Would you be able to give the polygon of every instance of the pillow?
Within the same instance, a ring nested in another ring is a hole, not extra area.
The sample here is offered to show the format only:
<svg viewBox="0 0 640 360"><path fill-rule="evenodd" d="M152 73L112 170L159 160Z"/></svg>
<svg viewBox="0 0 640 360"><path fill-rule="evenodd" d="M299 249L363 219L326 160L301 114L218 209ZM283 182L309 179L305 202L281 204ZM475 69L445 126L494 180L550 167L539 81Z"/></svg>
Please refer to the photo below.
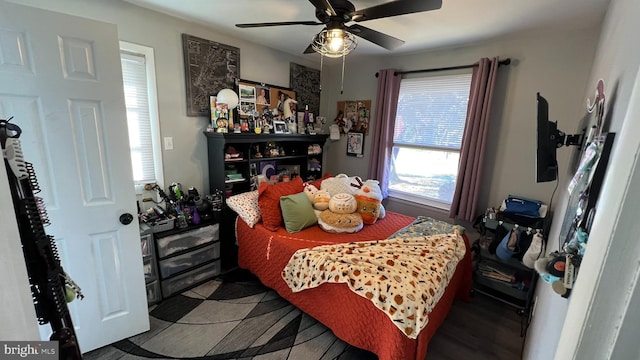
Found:
<svg viewBox="0 0 640 360"><path fill-rule="evenodd" d="M295 194L303 191L303 183L301 177L297 177L289 182L282 182L274 184L262 183L258 190L258 202L263 224L265 228L271 231L277 231L281 226L283 222L280 205L280 197Z"/></svg>
<svg viewBox="0 0 640 360"><path fill-rule="evenodd" d="M327 173L325 173L322 178L314 180L310 182L307 183L314 186L318 189L322 188L321 187L322 182L326 179L332 178L331 174Z"/></svg>
<svg viewBox="0 0 640 360"><path fill-rule="evenodd" d="M226 199L226 203L230 209L234 211L252 228L260 221L261 215L260 209L258 203L258 190L256 190L234 195Z"/></svg>
<svg viewBox="0 0 640 360"><path fill-rule="evenodd" d="M342 193L353 194L356 189L350 184L356 182L356 178L359 179L359 177L350 177L345 174L341 174L325 179L321 183L320 190L324 190L328 191L331 196Z"/></svg>
<svg viewBox="0 0 640 360"><path fill-rule="evenodd" d="M280 198L280 204L286 230L290 233L295 233L304 229L317 223L317 218L312 205L307 196L304 192L303 192L292 195L284 196Z"/></svg>

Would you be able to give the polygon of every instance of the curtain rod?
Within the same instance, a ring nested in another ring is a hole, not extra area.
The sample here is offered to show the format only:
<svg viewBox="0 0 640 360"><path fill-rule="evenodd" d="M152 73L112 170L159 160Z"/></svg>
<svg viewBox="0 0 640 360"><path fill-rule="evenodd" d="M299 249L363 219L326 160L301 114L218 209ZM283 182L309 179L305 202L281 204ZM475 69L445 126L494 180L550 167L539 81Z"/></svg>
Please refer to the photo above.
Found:
<svg viewBox="0 0 640 360"><path fill-rule="evenodd" d="M450 67L427 69L404 71L394 72L394 75L400 75L416 73L441 71L461 69L470 68L477 66L476 64L468 64L470 65L465 65ZM508 58L503 60L499 61L498 65L509 65L512 59ZM375 76L379 78L379 74L377 71Z"/></svg>

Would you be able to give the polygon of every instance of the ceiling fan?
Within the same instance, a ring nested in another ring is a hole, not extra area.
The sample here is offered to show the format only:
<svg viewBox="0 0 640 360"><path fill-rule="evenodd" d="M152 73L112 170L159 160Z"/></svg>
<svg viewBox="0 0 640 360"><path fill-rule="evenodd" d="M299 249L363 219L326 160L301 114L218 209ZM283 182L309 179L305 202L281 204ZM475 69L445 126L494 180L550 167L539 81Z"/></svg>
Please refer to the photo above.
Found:
<svg viewBox="0 0 640 360"><path fill-rule="evenodd" d="M333 57L345 55L355 47L356 40L351 34L367 40L389 50L392 50L402 45L404 41L358 24L345 25L349 22L359 22L439 9L442 5L442 0L402 0L392 1L360 10L356 10L354 5L349 0L309 0L316 9L315 14L318 21L300 21L235 24L240 28L248 28L295 25L325 25L325 29L315 36L312 42L303 53L309 53L318 52L324 55L331 56L333 49L337 50L339 46L341 51L335 52ZM352 41L351 48L347 49L345 41Z"/></svg>

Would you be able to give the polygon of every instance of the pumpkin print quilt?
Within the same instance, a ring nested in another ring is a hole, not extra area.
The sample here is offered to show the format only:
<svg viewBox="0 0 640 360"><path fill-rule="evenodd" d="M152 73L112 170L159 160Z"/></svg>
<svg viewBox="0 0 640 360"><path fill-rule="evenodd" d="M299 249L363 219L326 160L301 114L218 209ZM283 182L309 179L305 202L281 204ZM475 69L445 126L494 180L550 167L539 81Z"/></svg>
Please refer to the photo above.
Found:
<svg viewBox="0 0 640 360"><path fill-rule="evenodd" d="M383 240L326 245L296 251L282 272L282 277L294 293L316 287L324 283L345 283L357 294L370 300L377 308L386 313L395 325L409 338L415 339L428 322L430 313L443 294L460 260L464 257L466 250L464 239L457 230L451 233L428 235L396 237Z"/></svg>

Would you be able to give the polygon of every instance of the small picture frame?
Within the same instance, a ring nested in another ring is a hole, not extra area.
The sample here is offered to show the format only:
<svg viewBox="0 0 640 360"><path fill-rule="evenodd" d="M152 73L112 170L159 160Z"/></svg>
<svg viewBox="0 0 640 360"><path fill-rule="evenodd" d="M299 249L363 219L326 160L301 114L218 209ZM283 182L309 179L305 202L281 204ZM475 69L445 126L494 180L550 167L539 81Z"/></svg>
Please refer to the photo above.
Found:
<svg viewBox="0 0 640 360"><path fill-rule="evenodd" d="M285 122L283 121L278 121L274 120L273 123L274 129L274 133L279 134L283 134L287 131L287 127Z"/></svg>
<svg viewBox="0 0 640 360"><path fill-rule="evenodd" d="M360 132L347 132L347 150L346 155L348 156L363 157L364 151L364 133Z"/></svg>

